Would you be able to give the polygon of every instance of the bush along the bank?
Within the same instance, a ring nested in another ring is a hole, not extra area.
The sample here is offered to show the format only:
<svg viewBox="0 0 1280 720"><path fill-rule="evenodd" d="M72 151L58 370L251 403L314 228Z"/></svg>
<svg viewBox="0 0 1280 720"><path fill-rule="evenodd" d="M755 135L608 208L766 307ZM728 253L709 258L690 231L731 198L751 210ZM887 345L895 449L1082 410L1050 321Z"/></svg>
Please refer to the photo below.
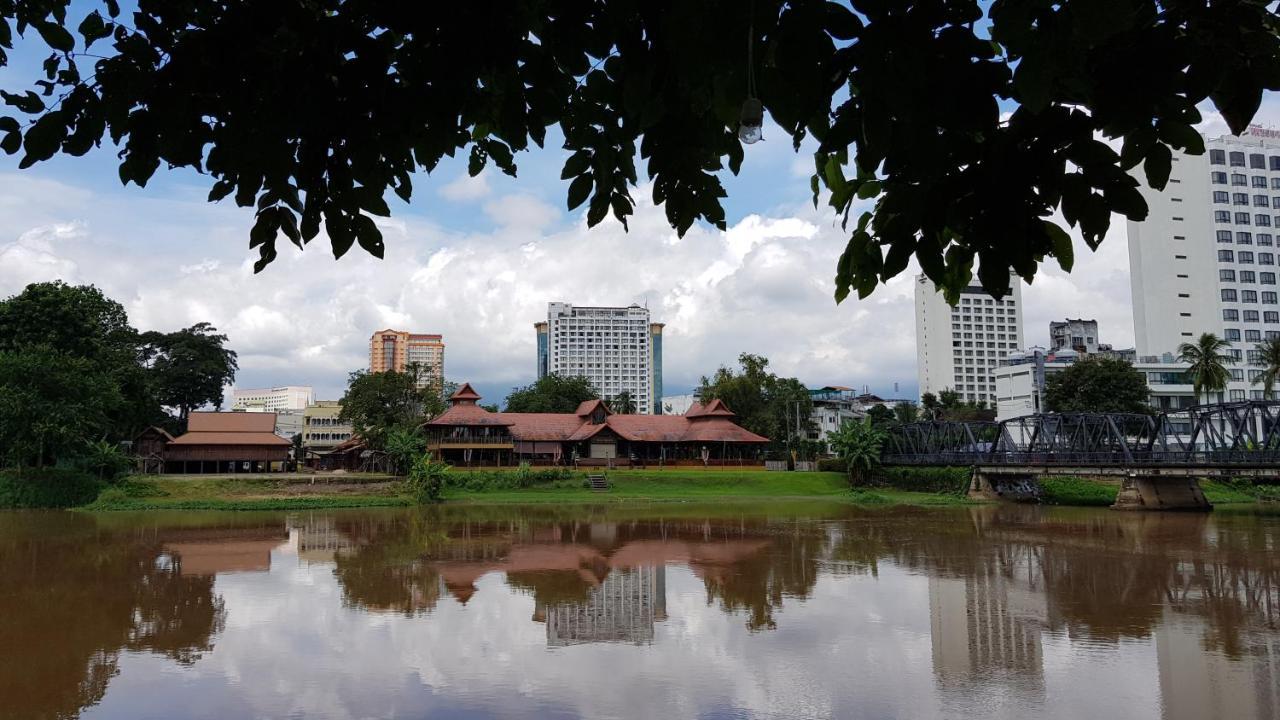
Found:
<svg viewBox="0 0 1280 720"><path fill-rule="evenodd" d="M823 458L818 461L817 470L823 472L833 472L848 473L848 460L837 457L831 458Z"/></svg>
<svg viewBox="0 0 1280 720"><path fill-rule="evenodd" d="M575 473L569 468L562 467L534 469L525 462L516 471L484 470L460 470L449 474L446 483L446 488L466 491L477 492L525 489L537 486L558 485L574 479Z"/></svg>
<svg viewBox="0 0 1280 720"><path fill-rule="evenodd" d="M33 509L74 507L94 501L103 486L94 476L79 470L64 468L41 468L43 469L0 470L0 509Z"/></svg>
<svg viewBox="0 0 1280 720"><path fill-rule="evenodd" d="M943 466L929 467L894 466L890 467L882 466L877 469L875 478L878 484L901 490L962 496L967 492L972 472L968 467Z"/></svg>
<svg viewBox="0 0 1280 720"><path fill-rule="evenodd" d="M443 499L443 492L449 473L449 466L441 461L436 460L431 453L424 453L413 462L404 485L409 495L419 504L438 503Z"/></svg>

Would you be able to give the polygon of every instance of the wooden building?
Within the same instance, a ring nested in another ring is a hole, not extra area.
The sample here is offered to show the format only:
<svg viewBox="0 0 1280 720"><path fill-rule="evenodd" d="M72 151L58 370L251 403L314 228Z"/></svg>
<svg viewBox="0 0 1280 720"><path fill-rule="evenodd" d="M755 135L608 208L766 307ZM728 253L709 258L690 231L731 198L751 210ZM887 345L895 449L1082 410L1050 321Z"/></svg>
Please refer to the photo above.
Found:
<svg viewBox="0 0 1280 720"><path fill-rule="evenodd" d="M165 469L171 473L225 473L270 471L275 463L285 464L289 457L291 442L274 434L276 413L218 412L192 412L188 419L188 432L167 443L165 447Z"/></svg>
<svg viewBox="0 0 1280 720"><path fill-rule="evenodd" d="M137 471L144 474L157 474L164 472L165 454L167 444L175 439L172 435L163 429L156 426L149 426L134 439L132 449Z"/></svg>
<svg viewBox="0 0 1280 720"><path fill-rule="evenodd" d="M694 405L685 415L621 415L613 413L602 400L585 401L572 413L492 413L477 405L481 397L466 383L450 398L451 408L425 425L429 448L447 462L460 465L508 465L526 461L545 464L610 465L690 464L694 465L755 464L760 458L768 439L748 431L734 422L735 415L719 400Z"/></svg>

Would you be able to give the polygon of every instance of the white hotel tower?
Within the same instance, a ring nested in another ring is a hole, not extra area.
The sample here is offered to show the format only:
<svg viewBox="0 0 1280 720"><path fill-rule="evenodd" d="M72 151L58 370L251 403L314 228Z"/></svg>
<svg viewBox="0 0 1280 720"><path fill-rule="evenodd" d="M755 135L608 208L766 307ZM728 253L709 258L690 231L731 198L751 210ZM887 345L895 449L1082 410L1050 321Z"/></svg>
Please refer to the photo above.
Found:
<svg viewBox="0 0 1280 720"><path fill-rule="evenodd" d="M1251 365L1257 343L1280 336L1280 287L1277 283L1276 234L1280 219L1280 132L1253 126L1242 137L1227 136L1206 141L1206 154L1195 156L1176 153L1168 186L1160 193L1140 184L1150 210L1146 221L1127 223L1136 347L1139 360L1170 359L1182 342L1194 342L1202 333L1211 332L1234 343L1231 352L1237 359L1224 401L1261 398L1261 387L1252 383L1261 371Z"/></svg>
<svg viewBox="0 0 1280 720"><path fill-rule="evenodd" d="M1011 294L997 301L978 286L968 286L961 292L958 306L951 307L933 283L922 274L917 277L915 292L917 351L917 368L920 393L938 394L945 389L957 390L962 400L985 403L993 409L996 405L996 388L992 373L1009 352L1023 346L1022 279L1011 275Z"/></svg>

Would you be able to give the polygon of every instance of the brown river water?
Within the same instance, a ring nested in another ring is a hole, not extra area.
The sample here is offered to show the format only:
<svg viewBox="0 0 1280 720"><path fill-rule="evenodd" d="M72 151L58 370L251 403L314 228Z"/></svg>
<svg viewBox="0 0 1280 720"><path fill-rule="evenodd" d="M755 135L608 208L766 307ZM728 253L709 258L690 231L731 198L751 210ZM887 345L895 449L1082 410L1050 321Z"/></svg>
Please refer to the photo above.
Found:
<svg viewBox="0 0 1280 720"><path fill-rule="evenodd" d="M463 506L410 510L219 514L173 513L108 514L0 512L0 718L1043 718L1280 718L1280 515L1259 511L1185 515L1006 506L864 509L838 504L667 504L605 507Z"/></svg>

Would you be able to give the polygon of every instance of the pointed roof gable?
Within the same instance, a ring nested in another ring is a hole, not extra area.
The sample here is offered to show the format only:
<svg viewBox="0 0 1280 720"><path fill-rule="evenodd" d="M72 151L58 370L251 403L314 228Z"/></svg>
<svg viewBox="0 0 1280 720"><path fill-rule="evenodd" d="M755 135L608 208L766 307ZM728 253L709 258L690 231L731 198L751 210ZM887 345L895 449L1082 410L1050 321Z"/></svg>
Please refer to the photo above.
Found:
<svg viewBox="0 0 1280 720"><path fill-rule="evenodd" d="M449 398L451 402L456 403L464 401L469 401L473 404L482 398L472 387L467 381L456 391Z"/></svg>
<svg viewBox="0 0 1280 720"><path fill-rule="evenodd" d="M685 413L685 417L690 419L708 417L716 417L733 418L737 416L718 398L704 404L695 404Z"/></svg>
<svg viewBox="0 0 1280 720"><path fill-rule="evenodd" d="M612 415L613 413L602 399L594 399L581 402L575 411L574 414L580 417L591 415L595 411L597 407L602 407L606 415Z"/></svg>

